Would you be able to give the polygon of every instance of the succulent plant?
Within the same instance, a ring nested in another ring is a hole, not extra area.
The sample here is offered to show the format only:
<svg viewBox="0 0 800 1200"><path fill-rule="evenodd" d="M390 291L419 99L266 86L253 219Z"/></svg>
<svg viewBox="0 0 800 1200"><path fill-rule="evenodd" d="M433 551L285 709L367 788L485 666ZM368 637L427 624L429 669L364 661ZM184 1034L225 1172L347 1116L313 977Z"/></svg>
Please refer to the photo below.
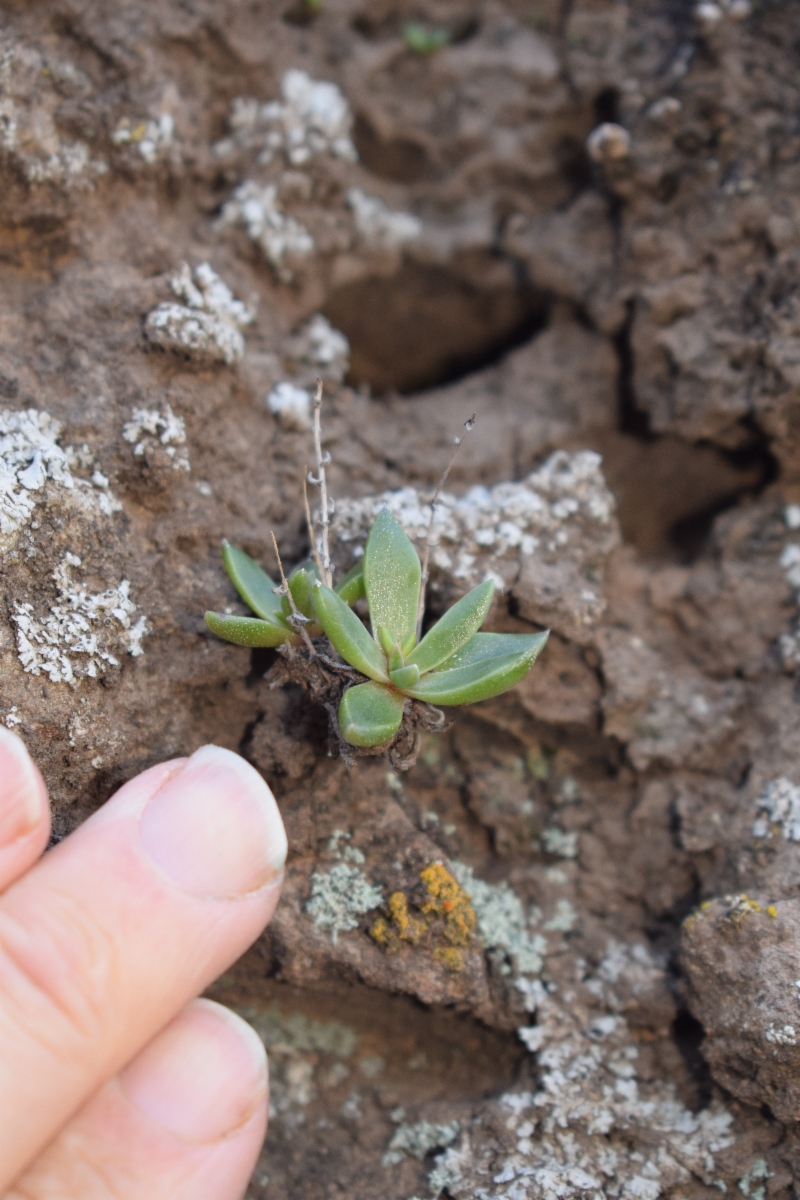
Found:
<svg viewBox="0 0 800 1200"><path fill-rule="evenodd" d="M363 584L368 604L372 635L340 595L317 580L313 586L313 606L318 622L341 657L370 681L349 687L342 698L338 715L340 730L347 743L361 747L379 746L391 740L400 727L407 697L436 705L462 705L495 696L515 685L528 671L547 639L548 633L526 634L478 633L491 605L495 584L489 579L459 600L417 641L417 621L421 582L421 564L413 544L387 509L377 515L368 538L363 559Z"/></svg>
<svg viewBox="0 0 800 1200"><path fill-rule="evenodd" d="M357 747L378 747L390 742L400 728L408 698L435 705L456 706L494 697L514 686L527 673L547 640L548 633L520 634L478 632L492 604L495 584L489 579L462 597L418 640L422 570L416 550L396 519L385 509L374 520L362 560L334 589L324 584L313 561L296 568L287 581L292 600L247 554L225 542L222 559L235 588L257 617L206 613L207 627L226 640L245 646L276 647L300 637L300 623L311 638L324 634L343 660L368 680L348 687L338 708L339 731L347 743ZM363 596L367 600L372 633L350 606Z"/></svg>

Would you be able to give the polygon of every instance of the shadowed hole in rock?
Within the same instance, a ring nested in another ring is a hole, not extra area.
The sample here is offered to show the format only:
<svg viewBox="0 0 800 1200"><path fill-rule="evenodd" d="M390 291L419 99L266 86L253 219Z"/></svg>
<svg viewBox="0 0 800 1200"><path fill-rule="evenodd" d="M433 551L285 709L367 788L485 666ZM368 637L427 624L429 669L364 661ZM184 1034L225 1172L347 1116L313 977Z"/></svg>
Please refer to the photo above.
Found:
<svg viewBox="0 0 800 1200"><path fill-rule="evenodd" d="M410 184L432 174L432 168L424 147L410 138L400 137L383 139L365 114L358 113L354 123L353 139L363 165L376 176L397 182Z"/></svg>
<svg viewBox="0 0 800 1200"><path fill-rule="evenodd" d="M457 269L407 262L389 279L374 278L347 284L332 293L323 309L324 315L349 338L351 349L350 384L369 385L375 394L416 392L455 381L476 370L496 363L507 351L526 342L545 326L548 306L543 293L516 280L513 264L488 254L478 254L456 263Z"/></svg>
<svg viewBox="0 0 800 1200"><path fill-rule="evenodd" d="M628 433L610 431L592 434L587 443L603 455L603 470L609 485L616 498L623 537L647 555L660 556L688 564L695 560L706 547L715 517L747 496L756 496L775 476L775 461L767 451L756 444L746 453L730 454L708 444L693 444L671 435L649 438L638 438Z"/></svg>
<svg viewBox="0 0 800 1200"><path fill-rule="evenodd" d="M713 1098L713 1081L707 1064L702 1054L701 1049L705 1035L702 1025L686 1010L680 1010L672 1025L672 1035L694 1086L695 1095L690 1106L695 1112L707 1107Z"/></svg>

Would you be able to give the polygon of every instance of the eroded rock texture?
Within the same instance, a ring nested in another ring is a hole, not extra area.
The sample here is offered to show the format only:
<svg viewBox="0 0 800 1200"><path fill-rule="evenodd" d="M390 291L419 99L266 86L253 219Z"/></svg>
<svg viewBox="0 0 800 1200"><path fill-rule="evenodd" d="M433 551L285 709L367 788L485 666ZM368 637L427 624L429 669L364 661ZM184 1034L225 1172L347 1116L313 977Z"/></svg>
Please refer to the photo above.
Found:
<svg viewBox="0 0 800 1200"><path fill-rule="evenodd" d="M274 1117L251 1197L522 1200L790 1195L800 1171L794 1049L800 1027L800 945L794 913L800 853L800 343L797 7L777 0L690 5L574 0L396 3L206 0L6 3L0 28L0 557L0 719L26 739L50 783L61 837L142 767L213 740L246 754L273 786L292 844L286 893L270 932L214 991L247 1014L272 1050ZM435 528L430 605L434 612L491 572L500 585L491 629L553 628L547 651L518 690L461 713L403 777L370 759L348 770L327 754L326 717L292 687L271 690L262 680L270 658L219 643L203 628L202 611L238 604L220 566L219 543L226 536L272 568L272 529L289 564L307 554L301 478L311 461L310 400L316 376L326 379L325 431L341 568L354 558L377 503L389 503L418 539L454 435L478 413L450 477ZM402 31L409 20L425 23L440 49L418 54Z"/></svg>

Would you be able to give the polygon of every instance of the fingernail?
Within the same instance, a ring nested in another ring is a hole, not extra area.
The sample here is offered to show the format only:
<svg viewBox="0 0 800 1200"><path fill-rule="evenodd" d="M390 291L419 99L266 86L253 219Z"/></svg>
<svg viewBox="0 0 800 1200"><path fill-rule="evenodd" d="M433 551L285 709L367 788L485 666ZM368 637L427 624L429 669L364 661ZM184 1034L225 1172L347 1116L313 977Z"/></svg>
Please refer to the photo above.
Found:
<svg viewBox="0 0 800 1200"><path fill-rule="evenodd" d="M23 742L14 734L0 726L0 781L2 785L0 796L0 846L6 846L31 832L43 819L46 811L47 795L44 783Z"/></svg>
<svg viewBox="0 0 800 1200"><path fill-rule="evenodd" d="M263 1044L253 1029L234 1013L211 1001L199 1000L194 1002L147 1046L120 1075L120 1085L127 1096L145 1115L182 1140L191 1143L211 1143L222 1139L246 1123L267 1090L267 1060Z"/></svg>
<svg viewBox="0 0 800 1200"><path fill-rule="evenodd" d="M184 891L202 898L234 898L255 890L276 876L286 860L287 841L280 813L271 791L259 774L240 756L214 745L202 747L176 771L153 797L141 817L140 834L143 847L156 866Z"/></svg>

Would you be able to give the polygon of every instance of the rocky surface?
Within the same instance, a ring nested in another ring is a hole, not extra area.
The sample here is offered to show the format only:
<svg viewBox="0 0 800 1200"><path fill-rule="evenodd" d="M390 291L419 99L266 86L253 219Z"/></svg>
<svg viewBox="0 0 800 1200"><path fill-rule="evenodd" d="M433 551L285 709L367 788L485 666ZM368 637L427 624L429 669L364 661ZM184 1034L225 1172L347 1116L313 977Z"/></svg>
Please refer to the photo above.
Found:
<svg viewBox="0 0 800 1200"><path fill-rule="evenodd" d="M26 739L50 783L61 837L138 769L211 740L242 751L267 777L285 814L291 846L286 893L270 932L214 989L247 1015L271 1047L273 1121L251 1197L517 1200L582 1197L788 1197L800 1172L795 1067L800 941L795 912L800 839L800 380L797 11L782 0L696 4L431 0L421 7L343 0L267 2L6 3L0 47L0 719ZM491 628L553 630L546 652L518 690L466 711L399 777L380 760L359 760L351 771L327 754L326 719L292 686L270 690L263 677L271 657L218 643L203 627L202 611L238 604L220 564L224 536L272 568L271 530L288 564L308 553L301 480L312 459L309 400L318 374L326 380L325 431L341 568L354 559L377 504L388 503L419 539L454 436L475 411L437 516L429 607L435 611L491 572L499 586Z"/></svg>

